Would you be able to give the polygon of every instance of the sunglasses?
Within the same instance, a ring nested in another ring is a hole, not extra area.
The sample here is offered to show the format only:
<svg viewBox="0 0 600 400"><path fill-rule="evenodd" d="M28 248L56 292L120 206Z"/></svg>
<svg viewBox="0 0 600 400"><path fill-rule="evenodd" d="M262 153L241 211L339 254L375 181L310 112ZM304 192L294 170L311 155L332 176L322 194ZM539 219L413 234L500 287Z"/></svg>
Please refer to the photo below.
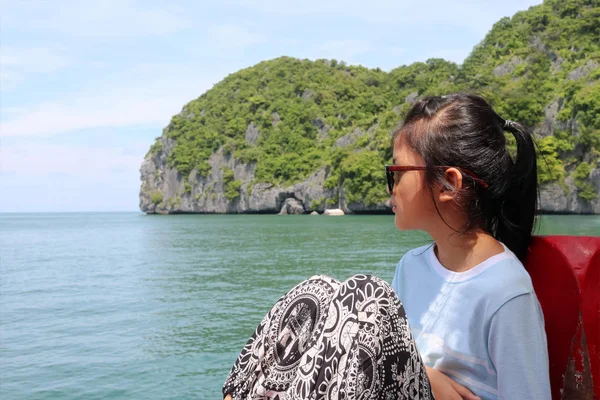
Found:
<svg viewBox="0 0 600 400"><path fill-rule="evenodd" d="M414 171L422 171L428 168L425 166L407 166L389 165L385 165L387 184L390 194L391 194L396 183L399 181L399 172ZM488 184L472 172L466 169L462 168L447 166L434 166L433 168L447 169L448 168L456 168L464 174L468 175L470 177L476 182L482 185L482 187L487 188Z"/></svg>

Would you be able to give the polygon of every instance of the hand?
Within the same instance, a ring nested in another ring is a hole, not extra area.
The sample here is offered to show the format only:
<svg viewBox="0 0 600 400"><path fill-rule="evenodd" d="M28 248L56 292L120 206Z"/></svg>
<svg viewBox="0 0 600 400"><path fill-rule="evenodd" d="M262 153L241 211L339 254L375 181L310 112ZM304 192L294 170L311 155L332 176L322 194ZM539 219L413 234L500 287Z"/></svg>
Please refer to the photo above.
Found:
<svg viewBox="0 0 600 400"><path fill-rule="evenodd" d="M426 366L426 370L430 383L433 394L436 400L481 400L478 396L474 395L470 390L456 382L441 372Z"/></svg>

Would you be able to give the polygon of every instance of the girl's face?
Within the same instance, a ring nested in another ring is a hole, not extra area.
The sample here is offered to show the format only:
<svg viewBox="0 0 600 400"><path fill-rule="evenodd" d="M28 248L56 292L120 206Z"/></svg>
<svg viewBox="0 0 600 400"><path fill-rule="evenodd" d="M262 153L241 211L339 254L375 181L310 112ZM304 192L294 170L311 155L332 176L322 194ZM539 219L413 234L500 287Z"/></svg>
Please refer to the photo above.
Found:
<svg viewBox="0 0 600 400"><path fill-rule="evenodd" d="M398 229L403 230L424 230L429 232L435 220L440 219L433 203L431 194L425 182L425 171L405 171L403 172L395 172L394 186L391 196L391 201L395 215L395 224ZM393 151L393 159L394 165L407 166L424 166L425 162L423 158L405 145L400 145L401 140L396 140Z"/></svg>

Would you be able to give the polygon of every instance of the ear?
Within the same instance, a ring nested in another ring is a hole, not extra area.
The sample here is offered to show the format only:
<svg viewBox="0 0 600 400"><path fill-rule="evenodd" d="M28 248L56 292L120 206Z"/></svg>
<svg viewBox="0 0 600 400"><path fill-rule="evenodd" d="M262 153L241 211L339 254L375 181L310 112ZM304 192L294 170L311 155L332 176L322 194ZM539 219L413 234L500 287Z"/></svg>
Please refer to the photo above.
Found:
<svg viewBox="0 0 600 400"><path fill-rule="evenodd" d="M439 193L438 198L440 202L446 202L451 201L456 199L458 193L462 188L462 175L460 171L456 168L448 168L444 173L444 182L441 188Z"/></svg>

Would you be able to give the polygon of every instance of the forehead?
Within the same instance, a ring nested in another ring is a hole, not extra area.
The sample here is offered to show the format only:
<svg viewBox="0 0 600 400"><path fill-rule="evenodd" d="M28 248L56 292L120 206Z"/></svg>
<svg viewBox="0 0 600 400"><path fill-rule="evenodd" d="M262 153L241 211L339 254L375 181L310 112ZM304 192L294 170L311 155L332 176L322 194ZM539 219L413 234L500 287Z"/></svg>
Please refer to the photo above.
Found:
<svg viewBox="0 0 600 400"><path fill-rule="evenodd" d="M407 145L403 143L402 144L400 140L396 140L393 149L393 165L423 165L424 163L423 159Z"/></svg>

